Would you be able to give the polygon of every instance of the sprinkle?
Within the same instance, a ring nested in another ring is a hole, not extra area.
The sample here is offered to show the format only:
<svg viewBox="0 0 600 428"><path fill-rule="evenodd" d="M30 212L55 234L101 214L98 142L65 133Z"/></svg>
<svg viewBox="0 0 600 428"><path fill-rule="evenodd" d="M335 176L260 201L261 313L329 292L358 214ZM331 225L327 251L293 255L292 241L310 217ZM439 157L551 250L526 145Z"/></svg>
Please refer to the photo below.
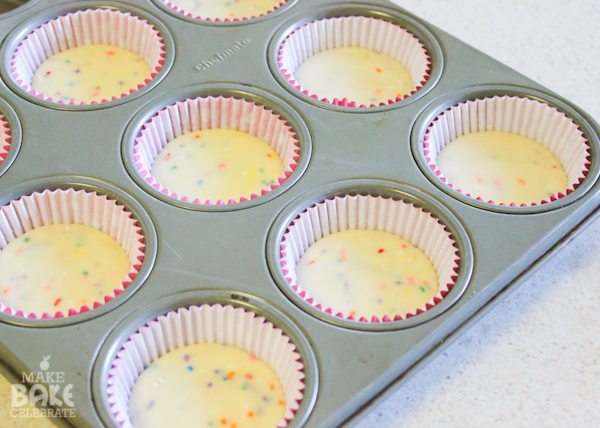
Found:
<svg viewBox="0 0 600 428"><path fill-rule="evenodd" d="M354 310L350 312L350 316L352 316L356 315L356 310L355 312Z"/></svg>
<svg viewBox="0 0 600 428"><path fill-rule="evenodd" d="M380 253L380 254L384 252L384 251L383 247L382 249L380 249L379 248L378 253Z"/></svg>
<svg viewBox="0 0 600 428"><path fill-rule="evenodd" d="M213 383L211 382L210 381L207 385L208 388L212 387Z"/></svg>
<svg viewBox="0 0 600 428"><path fill-rule="evenodd" d="M177 165L173 165L175 166L171 167L171 170L173 170L177 169Z"/></svg>
<svg viewBox="0 0 600 428"><path fill-rule="evenodd" d="M385 283L381 283L379 288L382 290L383 290L387 287Z"/></svg>
<svg viewBox="0 0 600 428"><path fill-rule="evenodd" d="M521 177L519 180L518 180L521 185L526 185L525 179L524 181Z"/></svg>
<svg viewBox="0 0 600 428"><path fill-rule="evenodd" d="M278 403L280 406L285 406L286 404L286 402L282 399L283 400L279 400Z"/></svg>
<svg viewBox="0 0 600 428"><path fill-rule="evenodd" d="M378 73L382 73L383 70L380 68L376 68L376 70Z"/></svg>
<svg viewBox="0 0 600 428"><path fill-rule="evenodd" d="M102 88L99 86L96 87L97 91L98 90Z"/></svg>
<svg viewBox="0 0 600 428"><path fill-rule="evenodd" d="M221 420L220 418L220 422L222 425L226 425L227 422L226 419L222 418Z"/></svg>
<svg viewBox="0 0 600 428"><path fill-rule="evenodd" d="M8 289L4 289L3 292L5 294L6 294L10 291Z"/></svg>
<svg viewBox="0 0 600 428"><path fill-rule="evenodd" d="M218 167L220 168L224 168L227 166L223 163L221 164L219 164Z"/></svg>
<svg viewBox="0 0 600 428"><path fill-rule="evenodd" d="M414 278L410 277L408 278L408 282L410 285L414 285Z"/></svg>
<svg viewBox="0 0 600 428"><path fill-rule="evenodd" d="M194 136L196 137L194 138L199 139L200 137L200 135L198 134Z"/></svg>
<svg viewBox="0 0 600 428"><path fill-rule="evenodd" d="M184 361L187 361L185 362L189 361L190 357L189 354L185 354L187 355L184 355Z"/></svg>
<svg viewBox="0 0 600 428"><path fill-rule="evenodd" d="M71 61L69 60L65 60L65 63L71 63Z"/></svg>
<svg viewBox="0 0 600 428"><path fill-rule="evenodd" d="M315 263L317 261L313 260L307 263L308 267L309 266Z"/></svg>
<svg viewBox="0 0 600 428"><path fill-rule="evenodd" d="M408 248L409 247L405 244L403 244L400 246L404 249Z"/></svg>
<svg viewBox="0 0 600 428"><path fill-rule="evenodd" d="M382 90L381 89L377 89L376 92L377 94L381 94L382 92Z"/></svg>
<svg viewBox="0 0 600 428"><path fill-rule="evenodd" d="M420 286L419 289L423 292L425 292L426 291L424 287L422 286Z"/></svg>
<svg viewBox="0 0 600 428"><path fill-rule="evenodd" d="M229 372L227 375L227 379L231 379L235 376L235 372L233 371Z"/></svg>
<svg viewBox="0 0 600 428"><path fill-rule="evenodd" d="M248 413L248 417L250 418L254 417L254 413L251 411L249 412Z"/></svg>
<svg viewBox="0 0 600 428"><path fill-rule="evenodd" d="M107 55L115 55L115 52L114 51L111 51L107 52Z"/></svg>
<svg viewBox="0 0 600 428"><path fill-rule="evenodd" d="M483 179L479 178L476 180L479 182L483 182Z"/></svg>
<svg viewBox="0 0 600 428"><path fill-rule="evenodd" d="M425 281L422 283L426 286L429 285L427 281Z"/></svg>
<svg viewBox="0 0 600 428"><path fill-rule="evenodd" d="M80 69L78 69L74 72L77 74L80 73Z"/></svg>
<svg viewBox="0 0 600 428"><path fill-rule="evenodd" d="M61 301L63 299L59 298L54 302L54 305L55 307L58 306L58 305Z"/></svg>
<svg viewBox="0 0 600 428"><path fill-rule="evenodd" d="M257 357L255 356L256 355L250 354L249 358L252 360L256 360Z"/></svg>
<svg viewBox="0 0 600 428"><path fill-rule="evenodd" d="M189 366L186 368L190 371L193 371L195 369L191 366Z"/></svg>
<svg viewBox="0 0 600 428"><path fill-rule="evenodd" d="M202 185L203 184L203 180L199 180L197 183L198 185Z"/></svg>
<svg viewBox="0 0 600 428"><path fill-rule="evenodd" d="M48 75L52 74L51 73L51 71L49 71L45 74Z"/></svg>
<svg viewBox="0 0 600 428"><path fill-rule="evenodd" d="M267 397L265 396L263 396L262 399L263 401L268 402L269 401Z"/></svg>
<svg viewBox="0 0 600 428"><path fill-rule="evenodd" d="M275 390L275 388L274 384L271 384L270 386L270 390Z"/></svg>
<svg viewBox="0 0 600 428"><path fill-rule="evenodd" d="M253 378L252 374L247 373L246 375L245 373L245 377L249 379L252 379Z"/></svg>
<svg viewBox="0 0 600 428"><path fill-rule="evenodd" d="M341 260L344 261L346 260L346 256L345 251L342 250L341 253Z"/></svg>
<svg viewBox="0 0 600 428"><path fill-rule="evenodd" d="M154 405L155 404L155 400L151 401L147 407L147 409L151 409Z"/></svg>
<svg viewBox="0 0 600 428"><path fill-rule="evenodd" d="M551 166L555 169L558 167L555 165Z"/></svg>
<svg viewBox="0 0 600 428"><path fill-rule="evenodd" d="M88 271L84 271L82 272L84 276L90 275L89 274L89 272Z"/></svg>

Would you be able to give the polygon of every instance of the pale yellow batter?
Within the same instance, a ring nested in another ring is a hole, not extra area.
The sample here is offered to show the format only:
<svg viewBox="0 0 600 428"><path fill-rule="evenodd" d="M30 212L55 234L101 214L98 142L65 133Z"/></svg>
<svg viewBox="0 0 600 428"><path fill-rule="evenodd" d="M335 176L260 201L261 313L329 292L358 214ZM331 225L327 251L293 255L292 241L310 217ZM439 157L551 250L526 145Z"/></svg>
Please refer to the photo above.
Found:
<svg viewBox="0 0 600 428"><path fill-rule="evenodd" d="M157 360L141 373L132 390L129 402L129 413L134 428L196 427L251 428L275 428L285 413L286 407L283 390L277 375L271 367L251 354L236 347L210 343L202 343L180 348L168 353Z"/></svg>
<svg viewBox="0 0 600 428"><path fill-rule="evenodd" d="M466 194L497 203L533 204L538 203L559 192L566 191L568 184L568 178L560 162L552 152L536 141L516 134L494 131L484 131L464 135L448 143L438 155L437 162L438 168L447 178L449 183Z"/></svg>
<svg viewBox="0 0 600 428"><path fill-rule="evenodd" d="M51 97L57 102L62 100L66 105L72 101L77 104L81 102L91 103L93 101L100 102L104 99L109 100L114 96L119 98L123 94L129 94L130 89L135 89L149 77L151 70L149 64L138 55L128 50L110 45L93 44L81 46L63 51L49 58L41 64L34 74L31 85L37 91Z"/></svg>
<svg viewBox="0 0 600 428"><path fill-rule="evenodd" d="M9 243L0 253L0 300L5 306L40 316L44 313L53 314L61 310L66 315L69 309L79 310L84 304L91 308L94 302L104 302L104 297L113 294L113 290L120 287L131 267L131 263L125 251L119 243L108 234L92 227L75 224L57 224L38 227L23 234Z"/></svg>
<svg viewBox="0 0 600 428"><path fill-rule="evenodd" d="M424 253L403 239L391 233L373 230L348 230L329 235L319 240L309 247L296 266L297 282L300 287L325 308L331 308L334 313L341 312L346 317L352 315L356 319L364 317L370 320L374 315L381 319L386 314L392 319L397 315L403 316L425 305L439 290L437 273L431 262Z"/></svg>
<svg viewBox="0 0 600 428"><path fill-rule="evenodd" d="M214 19L218 18L222 20L229 19L231 20L236 19L249 18L262 15L271 11L284 0L169 0L170 3L181 8L186 12L198 17Z"/></svg>
<svg viewBox="0 0 600 428"><path fill-rule="evenodd" d="M309 58L300 65L294 74L296 80L303 88L316 95L321 99L326 98L330 101L347 98L350 102L354 101L359 105L378 105L408 94L415 88L410 72L403 64L387 54L379 53L367 48L357 47L345 47L323 51Z"/></svg>
<svg viewBox="0 0 600 428"><path fill-rule="evenodd" d="M220 200L226 202L230 199L239 200L243 195L249 199L252 193L260 195L262 189L267 189L283 174L284 166L282 161L271 146L262 140L245 132L227 129L209 129L187 133L170 141L161 151L155 159L150 174L164 187L182 197L187 197L191 200L210 200L214 203Z"/></svg>

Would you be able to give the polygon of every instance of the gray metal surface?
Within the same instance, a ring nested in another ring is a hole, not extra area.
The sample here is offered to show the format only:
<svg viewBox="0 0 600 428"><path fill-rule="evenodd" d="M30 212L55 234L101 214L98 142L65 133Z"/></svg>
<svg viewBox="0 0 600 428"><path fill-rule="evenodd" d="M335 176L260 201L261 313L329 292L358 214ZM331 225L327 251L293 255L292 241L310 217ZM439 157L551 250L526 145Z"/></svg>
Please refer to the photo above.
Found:
<svg viewBox="0 0 600 428"><path fill-rule="evenodd" d="M150 0L103 3L91 1L33 1L0 17L1 60L0 97L11 106L0 103L0 111L22 127L22 144L11 147L12 164L0 177L0 203L42 187L55 188L69 184L103 189L121 200L156 233L156 260L145 262L149 275L136 291L119 297L106 311L89 317L77 316L58 327L49 320L25 327L29 320L2 317L0 324L0 365L15 375L36 371L44 355L52 355L53 370L65 372L65 382L73 384L77 417L66 422L76 427L104 427L107 414L101 386L108 358L135 324L161 312L172 309L172 302L237 301L218 292L209 297L201 291L220 289L247 298L238 304L258 308L298 339L313 378L316 401L310 410L310 399L302 403L307 428L329 428L352 425L376 399L419 367L424 357L434 355L464 323L481 313L502 291L519 284L518 278L530 269L600 206L597 160L600 128L590 117L564 99L434 27L390 4L314 0L300 0L279 12L257 20L228 25L191 21L167 12ZM354 179L384 180L414 187L457 222L454 231L465 229L465 248L472 247L473 270L465 291L443 311L409 327L387 331L368 331L333 324L308 312L279 289L267 262L269 232L277 233L276 220L326 186ZM224 95L243 89L270 102L305 134L308 154L305 165L288 188L254 205L220 212L199 211L161 200L130 177L123 152L131 142L132 131L151 109L174 100L175 95L194 96L217 90L221 83ZM507 86L518 86L515 93L530 94L529 90L572 115L592 145L592 168L586 181L571 198L529 211L501 212L458 199L452 192L439 187L423 172L413 151L432 112L471 93L505 94ZM7 60L16 37L41 19L51 19L56 10L92 7L100 4L138 11L173 37L162 79L136 94L116 102L83 109L56 108L18 92L7 75ZM335 5L340 15L360 12L372 16L389 16L422 37L432 52L434 77L422 93L395 105L366 111L345 109L303 99L273 75L274 47L294 25L323 16L333 16L330 6ZM241 42L244 48L198 72L195 66ZM192 292L196 294L175 296L178 292Z"/></svg>

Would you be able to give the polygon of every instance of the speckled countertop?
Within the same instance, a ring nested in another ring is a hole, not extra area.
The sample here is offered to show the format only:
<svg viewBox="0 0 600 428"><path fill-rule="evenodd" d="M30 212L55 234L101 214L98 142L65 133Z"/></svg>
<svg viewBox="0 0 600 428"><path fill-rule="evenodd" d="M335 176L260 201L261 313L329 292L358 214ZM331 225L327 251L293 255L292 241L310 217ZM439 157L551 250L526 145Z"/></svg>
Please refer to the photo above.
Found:
<svg viewBox="0 0 600 428"><path fill-rule="evenodd" d="M435 428L440 427L483 428L600 427L600 251L600 222L597 222L564 249L548 264L460 339L363 420L359 428ZM583 108L600 122L600 34L597 29L600 18L600 2L595 0L398 0L392 1L539 82ZM10 385L0 376L0 427L48 428L53 426L48 420L10 419Z"/></svg>

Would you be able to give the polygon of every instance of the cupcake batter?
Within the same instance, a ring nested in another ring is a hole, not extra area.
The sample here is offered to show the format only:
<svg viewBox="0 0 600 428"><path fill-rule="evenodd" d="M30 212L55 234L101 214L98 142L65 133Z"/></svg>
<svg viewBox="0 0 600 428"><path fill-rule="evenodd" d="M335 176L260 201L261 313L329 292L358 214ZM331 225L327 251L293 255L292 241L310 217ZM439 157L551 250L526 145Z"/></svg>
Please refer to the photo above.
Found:
<svg viewBox="0 0 600 428"><path fill-rule="evenodd" d="M63 51L49 58L41 64L34 74L31 85L37 91L51 97L56 101L71 102L78 104L82 102L90 103L93 101L100 102L104 99L109 100L114 96L119 98L123 94L129 94L130 89L135 89L149 77L151 72L149 64L138 55L128 50L115 46L94 44L81 46Z"/></svg>
<svg viewBox="0 0 600 428"><path fill-rule="evenodd" d="M532 204L540 202L559 192L567 190L568 178L560 162L553 153L538 142L526 137L506 132L486 131L464 135L452 141L441 150L437 159L438 168L455 188L474 197L480 197L486 201L492 200L496 203Z"/></svg>
<svg viewBox="0 0 600 428"><path fill-rule="evenodd" d="M262 189L267 189L283 174L284 166L282 161L271 146L262 140L245 132L227 129L208 129L200 131L188 132L170 141L155 158L150 174L163 186L181 197L186 196L191 200L198 199L202 201L209 200L213 202L220 200L238 199L243 196L250 198L252 193L260 194Z"/></svg>
<svg viewBox="0 0 600 428"><path fill-rule="evenodd" d="M319 240L309 247L296 266L297 282L300 288L306 292L325 308L331 308L335 313L342 312L346 318L351 315L356 319L388 316L393 319L397 315L403 316L425 305L439 290L437 273L431 262L424 253L403 239L393 234L375 230L348 230L329 235Z"/></svg>
<svg viewBox="0 0 600 428"><path fill-rule="evenodd" d="M323 51L309 58L300 65L294 74L298 83L312 94L316 94L321 99L326 98L332 102L335 98L340 100L347 99L355 102L359 105L378 105L408 94L415 88L410 72L403 64L387 54L379 53L367 48L357 47L345 47Z"/></svg>
<svg viewBox="0 0 600 428"><path fill-rule="evenodd" d="M61 310L66 314L70 308L78 310L84 305L91 306L95 301L103 302L104 296L111 295L114 289L119 287L126 277L131 267L131 263L124 249L116 240L106 233L92 227L76 224L55 224L38 227L27 232L10 242L0 253L0 301L6 306L29 313L35 313L38 317L45 313L53 314Z"/></svg>
<svg viewBox="0 0 600 428"><path fill-rule="evenodd" d="M271 367L251 354L239 348L215 343L201 343L177 349L162 356L141 373L133 387L129 401L129 413L134 428L195 427L256 428L275 428L285 413L286 407L283 390L277 375Z"/></svg>
<svg viewBox="0 0 600 428"><path fill-rule="evenodd" d="M262 15L271 11L277 6L285 0L170 0L170 3L181 8L186 12L198 17L216 19L218 18L222 20L229 19L231 20L236 19L249 18Z"/></svg>

